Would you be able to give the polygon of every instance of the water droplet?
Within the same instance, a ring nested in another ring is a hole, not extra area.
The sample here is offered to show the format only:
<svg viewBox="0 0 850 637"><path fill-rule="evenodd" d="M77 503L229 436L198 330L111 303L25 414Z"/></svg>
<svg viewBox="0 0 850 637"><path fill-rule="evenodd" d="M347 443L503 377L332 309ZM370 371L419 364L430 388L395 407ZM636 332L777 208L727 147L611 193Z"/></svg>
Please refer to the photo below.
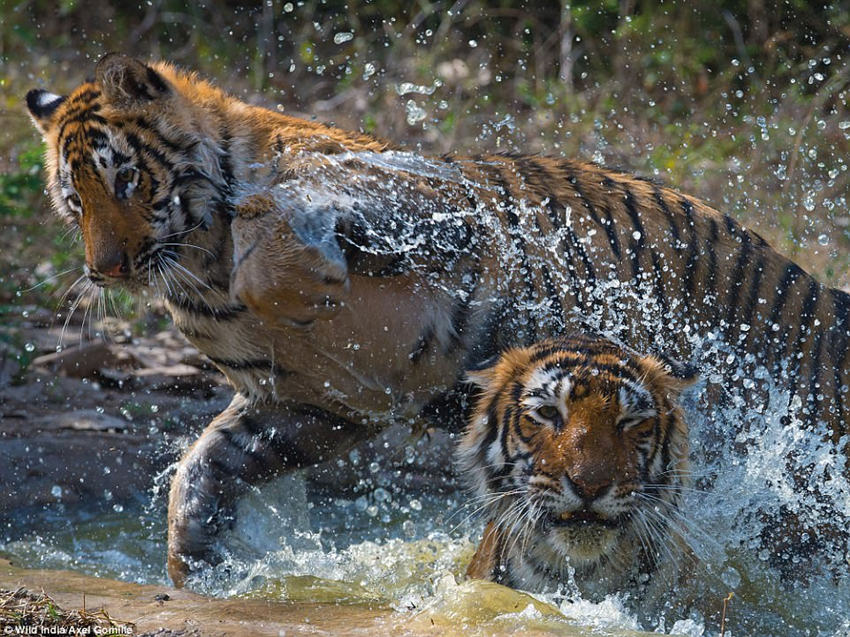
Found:
<svg viewBox="0 0 850 637"><path fill-rule="evenodd" d="M409 507L413 510L418 511L422 510L422 506L421 502L417 499L414 498L409 501Z"/></svg>
<svg viewBox="0 0 850 637"><path fill-rule="evenodd" d="M468 45L472 48L476 48L478 45L477 41L473 39L471 39L468 41Z"/></svg>
<svg viewBox="0 0 850 637"><path fill-rule="evenodd" d="M642 236L640 232L638 231L634 231L632 234L633 238L637 241L640 240L641 236Z"/></svg>
<svg viewBox="0 0 850 637"><path fill-rule="evenodd" d="M416 532L415 528L415 524L410 520L406 520L402 525L403 533L409 538L413 538Z"/></svg>
<svg viewBox="0 0 850 637"><path fill-rule="evenodd" d="M112 506L113 510L117 513L121 513L125 510L124 509L123 505L117 503Z"/></svg>
<svg viewBox="0 0 850 637"><path fill-rule="evenodd" d="M285 13L290 13L294 10L294 6L292 2L288 2L284 4L283 9Z"/></svg>
<svg viewBox="0 0 850 637"><path fill-rule="evenodd" d="M58 485L53 485L51 489L51 495L57 499L61 499L62 495L62 488Z"/></svg>
<svg viewBox="0 0 850 637"><path fill-rule="evenodd" d="M409 125L414 125L426 118L426 111L418 105L415 101L411 99L406 103L406 120Z"/></svg>
<svg viewBox="0 0 850 637"><path fill-rule="evenodd" d="M822 246L825 246L829 244L829 236L826 234L820 234L817 239L818 243Z"/></svg>
<svg viewBox="0 0 850 637"><path fill-rule="evenodd" d="M27 342L24 347L27 352L32 352L35 350L35 346L33 343Z"/></svg>
<svg viewBox="0 0 850 637"><path fill-rule="evenodd" d="M377 462L372 461L369 465L369 471L372 473L376 473L380 468L380 464Z"/></svg>
<svg viewBox="0 0 850 637"><path fill-rule="evenodd" d="M349 41L354 38L354 34L350 32L340 32L335 34L333 40L335 44L341 44Z"/></svg>
<svg viewBox="0 0 850 637"><path fill-rule="evenodd" d="M374 490L373 495L374 499L378 502L385 502L390 500L390 496L389 492L385 489L381 487Z"/></svg>

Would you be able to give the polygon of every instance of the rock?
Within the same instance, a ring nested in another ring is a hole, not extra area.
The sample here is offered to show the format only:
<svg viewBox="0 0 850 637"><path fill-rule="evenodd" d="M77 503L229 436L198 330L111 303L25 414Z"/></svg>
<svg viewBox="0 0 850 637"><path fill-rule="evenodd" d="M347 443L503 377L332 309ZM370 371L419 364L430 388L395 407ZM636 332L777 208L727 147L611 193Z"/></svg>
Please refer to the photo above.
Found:
<svg viewBox="0 0 850 637"><path fill-rule="evenodd" d="M61 351L40 356L33 360L33 365L50 369L58 373L79 378L92 378L101 367L117 367L120 363L120 356L113 352L110 346L103 341L95 341L75 347L66 348Z"/></svg>

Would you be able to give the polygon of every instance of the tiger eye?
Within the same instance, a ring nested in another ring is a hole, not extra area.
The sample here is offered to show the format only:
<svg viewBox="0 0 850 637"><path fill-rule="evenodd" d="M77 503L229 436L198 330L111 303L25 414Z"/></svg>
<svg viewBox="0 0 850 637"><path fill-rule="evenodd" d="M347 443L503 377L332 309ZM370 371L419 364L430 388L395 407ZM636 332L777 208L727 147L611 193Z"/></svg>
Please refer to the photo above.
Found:
<svg viewBox="0 0 850 637"><path fill-rule="evenodd" d="M559 411L555 406L549 405L543 405L537 408L537 413L541 418L552 421L556 420L559 416Z"/></svg>
<svg viewBox="0 0 850 637"><path fill-rule="evenodd" d="M117 172L117 176L121 181L126 182L131 182L134 176L135 169L130 167L123 167Z"/></svg>

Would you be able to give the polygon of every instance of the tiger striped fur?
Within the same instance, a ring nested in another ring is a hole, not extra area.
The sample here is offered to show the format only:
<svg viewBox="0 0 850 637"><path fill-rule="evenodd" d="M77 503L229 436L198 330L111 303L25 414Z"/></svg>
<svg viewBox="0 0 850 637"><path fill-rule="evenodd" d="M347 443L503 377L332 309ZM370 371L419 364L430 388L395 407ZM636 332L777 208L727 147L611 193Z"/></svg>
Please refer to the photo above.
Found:
<svg viewBox="0 0 850 637"><path fill-rule="evenodd" d="M667 585L676 573L677 560L687 549L678 533L682 488L688 484L688 429L676 400L681 390L696 380L689 366L631 353L607 340L580 333L506 351L491 368L469 374L481 394L458 448L458 460L488 523L482 542L468 569L468 575L538 592L576 585L584 597L601 598L612 593L638 588L661 568L668 572Z"/></svg>
<svg viewBox="0 0 850 637"><path fill-rule="evenodd" d="M848 295L825 287L740 224L698 200L633 176L569 159L491 154L423 158L374 138L252 106L167 63L148 64L113 53L98 62L94 78L64 97L37 89L26 95L30 113L46 142L48 188L56 210L82 232L88 277L96 284L162 294L180 331L224 373L237 392L233 402L185 454L173 479L169 508L169 573L178 584L193 570L214 561L213 540L232 517L234 500L247 488L283 471L331 458L392 421L462 426L467 391L461 382L465 371L512 345L529 344L575 325L600 327L645 351L658 344L685 361L702 355L704 343L726 342L739 363L764 366L779 386L800 397L803 427L822 427L846 459L848 360ZM731 381L740 373L721 362L711 365Z"/></svg>

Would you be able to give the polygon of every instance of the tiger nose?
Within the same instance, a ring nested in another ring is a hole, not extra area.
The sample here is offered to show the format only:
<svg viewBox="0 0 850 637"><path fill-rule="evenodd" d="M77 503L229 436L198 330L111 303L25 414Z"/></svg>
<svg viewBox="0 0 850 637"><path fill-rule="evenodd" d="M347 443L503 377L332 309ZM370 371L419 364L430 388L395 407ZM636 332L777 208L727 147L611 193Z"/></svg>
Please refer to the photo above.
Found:
<svg viewBox="0 0 850 637"><path fill-rule="evenodd" d="M91 269L104 275L113 278L126 278L129 274L130 270L129 263L129 258L126 252L122 251L121 252L113 253L95 263Z"/></svg>
<svg viewBox="0 0 850 637"><path fill-rule="evenodd" d="M565 477L571 484L577 496L586 501L592 501L604 495L612 485L612 481L601 476L591 475L574 474Z"/></svg>

